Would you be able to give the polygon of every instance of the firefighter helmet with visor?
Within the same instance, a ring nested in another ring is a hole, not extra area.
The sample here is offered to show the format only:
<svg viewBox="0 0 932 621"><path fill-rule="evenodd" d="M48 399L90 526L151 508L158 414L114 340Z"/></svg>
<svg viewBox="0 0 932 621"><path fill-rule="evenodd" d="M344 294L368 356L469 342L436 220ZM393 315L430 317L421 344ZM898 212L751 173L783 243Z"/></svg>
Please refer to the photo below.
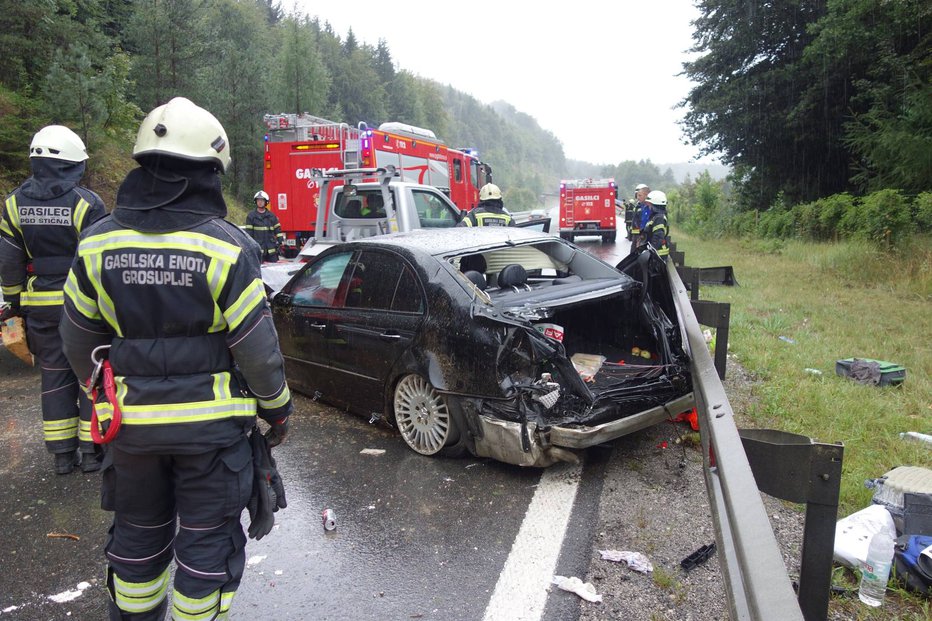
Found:
<svg viewBox="0 0 932 621"><path fill-rule="evenodd" d="M50 125L41 129L34 135L30 147L30 157L43 157L75 162L87 161L88 157L85 145L79 136L69 128L61 125Z"/></svg>
<svg viewBox="0 0 932 621"><path fill-rule="evenodd" d="M269 201L269 195L264 191L260 190L254 195L254 199L253 200L255 201L259 199L263 199L267 204Z"/></svg>
<svg viewBox="0 0 932 621"><path fill-rule="evenodd" d="M502 200L502 194L500 189L496 184L489 183L480 188L479 199L481 201L497 199Z"/></svg>
<svg viewBox="0 0 932 621"><path fill-rule="evenodd" d="M230 147L226 132L218 120L209 112L183 97L175 97L167 103L152 110L143 121L139 129L132 156L137 160L140 156L152 154L162 154L197 161L213 161L219 165L221 172L226 172L231 162Z"/></svg>
<svg viewBox="0 0 932 621"><path fill-rule="evenodd" d="M667 198L665 193L661 191L651 191L646 198L646 202L650 203L655 206L660 206L665 207L667 204Z"/></svg>

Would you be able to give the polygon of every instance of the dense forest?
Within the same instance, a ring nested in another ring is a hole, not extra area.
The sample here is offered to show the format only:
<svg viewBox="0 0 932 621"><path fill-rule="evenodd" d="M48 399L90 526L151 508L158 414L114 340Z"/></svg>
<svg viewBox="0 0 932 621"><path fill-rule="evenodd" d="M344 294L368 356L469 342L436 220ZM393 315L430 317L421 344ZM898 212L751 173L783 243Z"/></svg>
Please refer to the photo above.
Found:
<svg viewBox="0 0 932 621"><path fill-rule="evenodd" d="M262 115L271 112L304 112L353 125L363 120L373 127L390 120L428 128L452 146L477 148L516 208L536 206L540 194L555 189L566 167L562 147L553 134L540 128L534 119L502 101L490 106L452 88L413 75L395 64L384 40L374 46L359 42L351 30L341 36L319 18L285 12L275 0L38 0L26 3L15 0L0 0L3 14L0 35L0 185L0 191L9 192L28 175L27 148L33 132L46 123L60 123L72 127L83 137L91 154L87 182L111 203L118 183L133 164L129 156L138 124L145 112L177 95L185 96L214 113L227 129L235 162L224 183L229 194L243 201L262 186Z"/></svg>
<svg viewBox="0 0 932 621"><path fill-rule="evenodd" d="M891 188L913 195L932 188L932 4L925 0L778 0L759 2L743 0L696 0L702 16L694 22L694 51L701 55L685 65L685 74L697 84L682 103L686 111L684 129L694 143L731 166L742 204L752 209L768 209L777 199L790 204L809 201L845 191L859 193Z"/></svg>
<svg viewBox="0 0 932 621"><path fill-rule="evenodd" d="M560 178L615 177L625 198L639 181L669 192L677 221L720 233L796 235L817 230L816 238L836 238L852 231L862 219L855 212L899 210L894 223L870 234L890 238L917 222L921 231L932 227L932 4L922 0L695 0L701 16L694 22L694 58L684 64L684 74L696 84L682 102L684 134L706 154L715 155L733 170L726 182L701 175L678 186L671 169L662 171L649 160L600 165L566 160L559 140L529 116L505 102L483 103L448 86L416 76L395 63L386 42L361 43L352 32L336 33L325 19L283 10L281 0L0 0L0 192L9 192L28 175L27 146L33 133L45 123L63 123L77 130L92 154L86 182L111 204L116 187L133 163L129 156L138 124L145 112L179 94L214 112L228 131L235 164L225 179L225 189L236 202L246 203L261 182L262 115L271 112L304 112L353 125L398 121L431 129L450 146L476 148L504 189L510 209L536 208L543 194L555 192ZM825 216L816 225L800 228L801 210Z"/></svg>

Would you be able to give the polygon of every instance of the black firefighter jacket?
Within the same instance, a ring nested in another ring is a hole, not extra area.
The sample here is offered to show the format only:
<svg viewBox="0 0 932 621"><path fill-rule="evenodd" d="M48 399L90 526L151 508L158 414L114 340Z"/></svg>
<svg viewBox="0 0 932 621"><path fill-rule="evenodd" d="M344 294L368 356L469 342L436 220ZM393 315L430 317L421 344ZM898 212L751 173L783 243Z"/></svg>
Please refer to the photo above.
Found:
<svg viewBox="0 0 932 621"><path fill-rule="evenodd" d="M219 177L214 173L163 182L140 168L130 173L119 192L115 212L90 228L83 237L65 286L65 311L61 326L65 352L78 377L85 378L91 373L90 353L98 344L110 345L109 358L115 376L117 401L122 413L122 426L113 444L130 453L197 453L232 445L254 424L256 413L271 423L288 415L292 407L282 359L262 280L255 244L241 229L221 218L227 212L220 193ZM158 184L166 185L167 205L122 207L141 197L159 194ZM107 405L98 406L98 418L107 418ZM170 184L187 187L179 198Z"/></svg>
<svg viewBox="0 0 932 621"><path fill-rule="evenodd" d="M252 210L247 216L247 221L244 228L261 247L263 261L273 257L277 257L279 248L284 242L284 235L281 230L281 225L276 215L267 209L263 214L256 210Z"/></svg>
<svg viewBox="0 0 932 621"><path fill-rule="evenodd" d="M0 209L0 282L4 299L29 313L49 309L59 313L63 300L62 289L76 250L80 233L93 223L106 215L104 203L96 193L77 185L85 169L85 164L68 162L51 158L31 158L33 175L8 197Z"/></svg>

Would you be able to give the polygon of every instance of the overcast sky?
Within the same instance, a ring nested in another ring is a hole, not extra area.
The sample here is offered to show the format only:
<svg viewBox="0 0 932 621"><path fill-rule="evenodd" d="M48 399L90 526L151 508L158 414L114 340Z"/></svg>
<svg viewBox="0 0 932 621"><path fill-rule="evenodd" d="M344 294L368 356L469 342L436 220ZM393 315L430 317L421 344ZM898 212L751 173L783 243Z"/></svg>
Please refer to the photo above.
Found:
<svg viewBox="0 0 932 621"><path fill-rule="evenodd" d="M685 144L678 121L684 110L674 108L689 92L690 83L679 74L692 44L690 22L699 15L691 0L574 0L566 1L474 0L460 4L425 0L326 2L311 0L283 0L281 5L328 21L343 40L350 26L359 41L375 46L380 38L386 40L397 67L456 88L487 104L500 98L533 117L562 142L567 158L603 163L648 159L657 164L691 161L699 151ZM353 123L359 119L338 119Z"/></svg>

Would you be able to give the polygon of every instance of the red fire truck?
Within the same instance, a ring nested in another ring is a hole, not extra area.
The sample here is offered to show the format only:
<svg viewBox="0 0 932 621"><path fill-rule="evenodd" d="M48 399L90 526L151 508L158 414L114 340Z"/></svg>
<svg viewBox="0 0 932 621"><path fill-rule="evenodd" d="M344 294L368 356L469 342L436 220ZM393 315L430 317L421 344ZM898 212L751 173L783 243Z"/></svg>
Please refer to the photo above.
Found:
<svg viewBox="0 0 932 621"><path fill-rule="evenodd" d="M595 179L578 180L562 180L560 186L560 237L572 241L576 236L589 235L600 235L603 242L616 242L616 216L615 201L617 194L617 187L613 179Z"/></svg>
<svg viewBox="0 0 932 621"><path fill-rule="evenodd" d="M377 129L368 128L363 122L355 127L304 114L265 115L264 190L269 194L271 207L278 217L287 239L286 244L297 251L314 232L317 206L320 202L318 185L314 178L313 170L329 171L333 170L395 166L404 180L433 186L443 190L460 209L471 210L478 202L478 189L491 180L491 169L469 149L454 149L446 146L432 131L400 123L384 123Z"/></svg>

